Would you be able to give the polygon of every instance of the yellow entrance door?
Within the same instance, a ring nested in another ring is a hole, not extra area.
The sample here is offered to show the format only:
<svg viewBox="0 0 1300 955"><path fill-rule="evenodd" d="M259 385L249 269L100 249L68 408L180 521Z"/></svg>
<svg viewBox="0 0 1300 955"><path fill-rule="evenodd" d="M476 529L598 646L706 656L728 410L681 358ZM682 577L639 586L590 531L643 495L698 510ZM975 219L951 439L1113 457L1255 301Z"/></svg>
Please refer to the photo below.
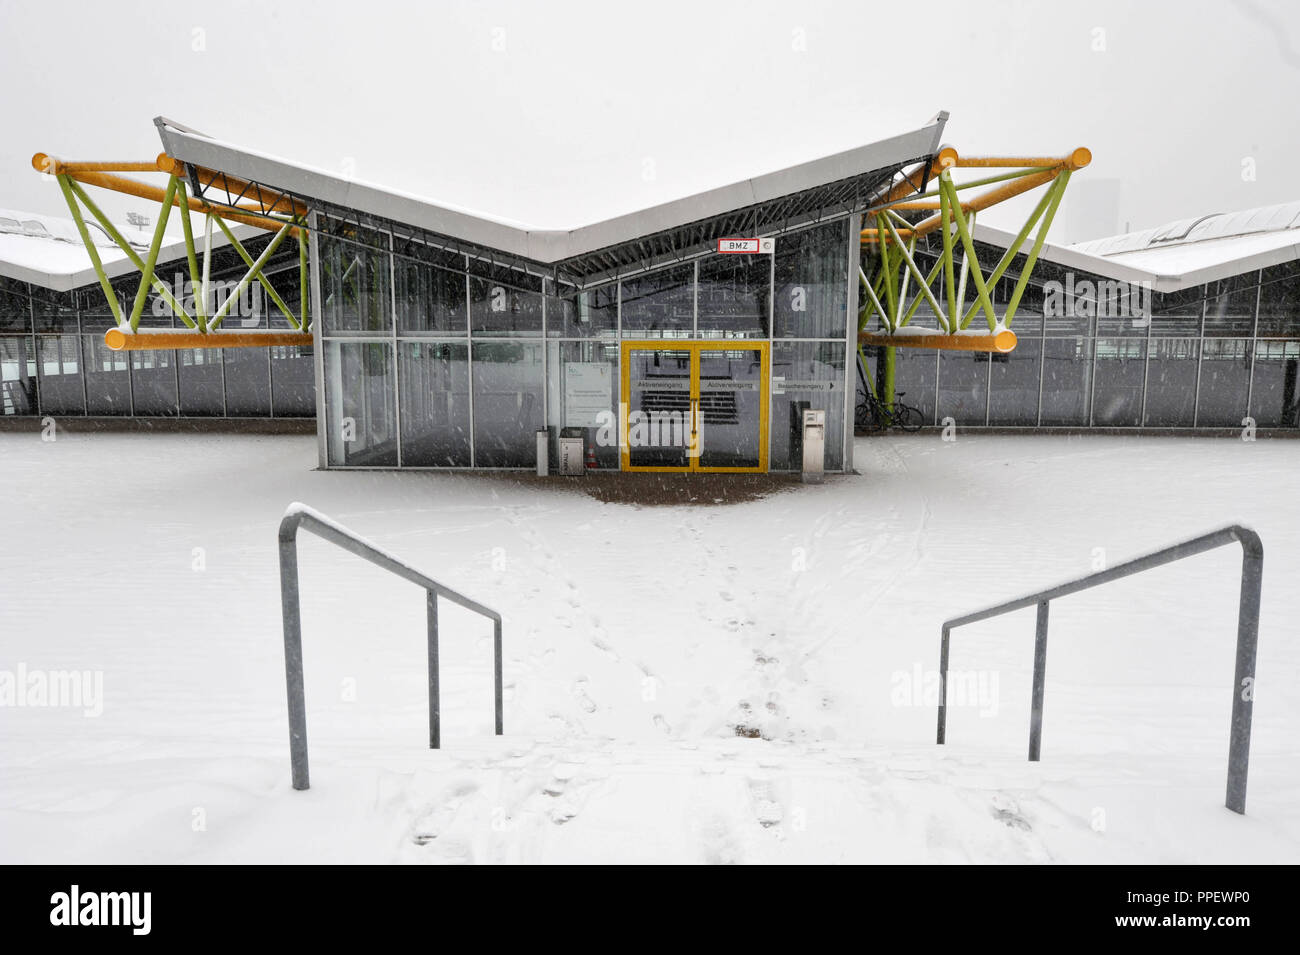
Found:
<svg viewBox="0 0 1300 955"><path fill-rule="evenodd" d="M621 434L622 470L637 471L765 472L768 468L770 343L739 340L695 342L661 340L622 343Z"/></svg>

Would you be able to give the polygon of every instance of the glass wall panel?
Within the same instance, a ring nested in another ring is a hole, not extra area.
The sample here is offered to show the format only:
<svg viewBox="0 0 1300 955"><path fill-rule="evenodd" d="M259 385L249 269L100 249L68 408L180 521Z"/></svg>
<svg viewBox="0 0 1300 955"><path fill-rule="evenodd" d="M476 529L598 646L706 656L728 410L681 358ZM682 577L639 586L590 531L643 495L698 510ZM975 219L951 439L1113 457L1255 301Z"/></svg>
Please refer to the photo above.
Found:
<svg viewBox="0 0 1300 955"><path fill-rule="evenodd" d="M1153 337L1199 337L1201 333L1204 292L1202 285L1174 293L1154 295L1151 331Z"/></svg>
<svg viewBox="0 0 1300 955"><path fill-rule="evenodd" d="M584 428L585 447L594 447L597 465L602 468L620 467L617 420L620 382L619 371L619 348L616 343L595 341L549 342L548 349L548 420L555 431L560 428Z"/></svg>
<svg viewBox="0 0 1300 955"><path fill-rule="evenodd" d="M394 361L392 344L387 342L326 342L325 371L328 400L326 429L329 462L336 465L393 467L399 463L394 391Z"/></svg>
<svg viewBox="0 0 1300 955"><path fill-rule="evenodd" d="M561 296L548 295L546 321L548 336L570 338L612 338L616 334L618 318L618 284L612 284Z"/></svg>
<svg viewBox="0 0 1300 955"><path fill-rule="evenodd" d="M37 364L33 340L28 336L2 336L0 340L0 415L32 415L37 413Z"/></svg>
<svg viewBox="0 0 1300 955"><path fill-rule="evenodd" d="M778 237L775 256L776 291L774 300L775 336L782 338L842 338L846 332L849 254L848 249L847 220L841 220Z"/></svg>
<svg viewBox="0 0 1300 955"><path fill-rule="evenodd" d="M895 363L895 395L902 395L903 403L921 410L923 423L930 426L936 422L936 384L938 372L938 352L931 349L897 348ZM879 378L877 371L883 349L869 348L865 350L870 360L867 370L878 387Z"/></svg>
<svg viewBox="0 0 1300 955"><path fill-rule="evenodd" d="M1300 388L1297 381L1300 368L1300 341L1260 340L1256 344L1250 407L1250 413L1259 428L1292 428L1300 426Z"/></svg>
<svg viewBox="0 0 1300 955"><path fill-rule="evenodd" d="M845 345L834 342L775 342L771 350L771 367L773 378L784 378L783 394L771 394L770 443L770 469L775 470L800 470L802 466L802 410L826 410L825 465L829 471L843 468Z"/></svg>
<svg viewBox="0 0 1300 955"><path fill-rule="evenodd" d="M268 358L267 352L279 350L279 346L270 349L256 348L234 348L221 350L224 369L226 414L231 417L268 415L272 412Z"/></svg>
<svg viewBox="0 0 1300 955"><path fill-rule="evenodd" d="M80 336L72 334L57 336L38 336L36 340L39 353L40 414L85 414L85 398L81 362L81 349ZM37 409L33 406L28 413L35 414Z"/></svg>
<svg viewBox="0 0 1300 955"><path fill-rule="evenodd" d="M462 341L398 342L399 397L401 406L402 462L405 467L467 467L471 465L471 433L468 343Z"/></svg>
<svg viewBox="0 0 1300 955"><path fill-rule="evenodd" d="M131 379L133 414L137 416L175 416L178 412L177 370L174 350L130 351Z"/></svg>
<svg viewBox="0 0 1300 955"><path fill-rule="evenodd" d="M1197 427L1225 427L1240 428L1247 413L1251 365L1252 342L1248 339L1216 339L1206 339L1202 344L1202 355L1197 420Z"/></svg>
<svg viewBox="0 0 1300 955"><path fill-rule="evenodd" d="M653 272L623 280L621 290L622 332L623 338L692 338L694 325L694 264L687 264Z"/></svg>
<svg viewBox="0 0 1300 955"><path fill-rule="evenodd" d="M769 325L772 256L764 254L712 254L699 259L698 319L697 332L700 338L767 338Z"/></svg>
<svg viewBox="0 0 1300 955"><path fill-rule="evenodd" d="M422 262L398 256L395 261L396 299L398 334L436 334L442 336L463 336L467 334L468 325L466 320L467 296L465 273L438 268Z"/></svg>
<svg viewBox="0 0 1300 955"><path fill-rule="evenodd" d="M388 252L353 243L323 233L318 235L324 332L328 335L369 335L391 331L393 326L390 261Z"/></svg>
<svg viewBox="0 0 1300 955"><path fill-rule="evenodd" d="M128 352L121 351L115 352L106 347L101 333L82 336L83 358L86 379L85 388L88 415L131 415L131 385L128 367Z"/></svg>
<svg viewBox="0 0 1300 955"><path fill-rule="evenodd" d="M27 332L32 331L31 308L26 284L0 277L0 332L10 333Z"/></svg>
<svg viewBox="0 0 1300 955"><path fill-rule="evenodd" d="M1094 339L1084 337L1049 338L1043 341L1043 379L1040 418L1040 426L1087 426L1089 421Z"/></svg>
<svg viewBox="0 0 1300 955"><path fill-rule="evenodd" d="M940 423L947 417L952 417L958 426L984 426L986 418L990 363L988 353L970 352L939 351L939 388L937 418ZM903 398L905 403L912 404L908 398Z"/></svg>
<svg viewBox="0 0 1300 955"><path fill-rule="evenodd" d="M627 425L628 460L632 467L684 468L690 465L690 456L695 449L692 444L691 377L692 356L690 349L674 348L667 343L661 346L630 347L627 354L629 387Z"/></svg>
<svg viewBox="0 0 1300 955"><path fill-rule="evenodd" d="M1147 373L1147 392L1144 425L1148 427L1193 427L1196 401L1199 338L1152 338ZM1242 403L1244 409L1244 391Z"/></svg>
<svg viewBox="0 0 1300 955"><path fill-rule="evenodd" d="M1286 336L1300 336L1300 261L1293 261L1263 269L1261 275L1258 336L1263 337Z"/></svg>
<svg viewBox="0 0 1300 955"><path fill-rule="evenodd" d="M1092 421L1095 426L1134 427L1141 425L1142 394L1145 371L1145 358L1146 342L1140 339L1098 338L1095 343L1096 355Z"/></svg>
<svg viewBox="0 0 1300 955"><path fill-rule="evenodd" d="M469 280L471 321L474 337L533 337L542 335L543 321L542 295L538 292L517 288L499 281L471 276Z"/></svg>
<svg viewBox="0 0 1300 955"><path fill-rule="evenodd" d="M1037 425L1043 340L1039 338L1021 337L1015 349L1007 354L992 355L990 359L990 387L989 424L1000 426L1033 426Z"/></svg>
<svg viewBox="0 0 1300 955"><path fill-rule="evenodd" d="M316 414L313 346L276 346L270 349L271 389L272 409L276 417L310 417ZM229 370L227 380L229 389Z"/></svg>
<svg viewBox="0 0 1300 955"><path fill-rule="evenodd" d="M1204 333L1208 337L1251 337L1254 333L1254 321L1257 293L1257 272L1253 272L1208 284Z"/></svg>
<svg viewBox="0 0 1300 955"><path fill-rule="evenodd" d="M543 347L541 343L503 342L475 342L472 353L473 371L475 467L533 467L536 463L536 431L541 428L543 419Z"/></svg>
<svg viewBox="0 0 1300 955"><path fill-rule="evenodd" d="M175 353L179 361L178 369L180 414L185 415L208 416L219 416L224 414L224 396L223 373L221 349L183 349Z"/></svg>

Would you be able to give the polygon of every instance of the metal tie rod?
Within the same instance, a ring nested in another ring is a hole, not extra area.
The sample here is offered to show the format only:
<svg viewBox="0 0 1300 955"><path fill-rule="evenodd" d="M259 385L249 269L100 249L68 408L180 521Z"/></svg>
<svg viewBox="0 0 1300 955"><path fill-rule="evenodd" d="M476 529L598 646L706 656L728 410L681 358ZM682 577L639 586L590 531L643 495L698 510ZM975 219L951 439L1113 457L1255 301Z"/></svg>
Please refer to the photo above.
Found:
<svg viewBox="0 0 1300 955"><path fill-rule="evenodd" d="M1028 760L1037 762L1040 758L1049 604L1052 600L1092 588L1236 542L1242 545L1243 554L1239 601L1236 655L1225 806L1244 815L1249 755L1263 563L1263 544L1254 530L1238 525L1232 525L1059 585L943 622L940 653L940 688L936 744L944 744L946 735L947 685L950 633L953 629L1036 605L1037 611Z"/></svg>
<svg viewBox="0 0 1300 955"><path fill-rule="evenodd" d="M426 591L428 634L429 744L432 749L440 748L440 709L437 601L440 597L493 621L494 630L495 735L503 735L502 648L502 619L499 613L427 576L321 513L295 501L287 509L280 523L278 532L284 643L293 788L299 790L309 789L308 755L301 633L300 593L297 560L297 532L303 529L402 578L418 585Z"/></svg>

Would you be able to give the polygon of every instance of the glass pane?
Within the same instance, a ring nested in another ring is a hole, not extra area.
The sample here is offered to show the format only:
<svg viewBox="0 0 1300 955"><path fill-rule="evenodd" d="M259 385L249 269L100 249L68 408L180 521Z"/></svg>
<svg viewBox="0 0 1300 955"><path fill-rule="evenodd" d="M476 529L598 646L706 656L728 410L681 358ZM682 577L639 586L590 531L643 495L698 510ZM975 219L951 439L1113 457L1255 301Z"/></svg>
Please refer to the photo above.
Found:
<svg viewBox="0 0 1300 955"><path fill-rule="evenodd" d="M1261 280L1258 336L1300 336L1300 260L1264 268L1261 274Z"/></svg>
<svg viewBox="0 0 1300 955"><path fill-rule="evenodd" d="M1252 342L1248 339L1208 339L1203 342L1198 405L1197 426L1240 428L1247 413L1248 388L1250 380Z"/></svg>
<svg viewBox="0 0 1300 955"><path fill-rule="evenodd" d="M939 389L937 414L940 424L945 417L952 417L957 425L984 426L986 419L990 359L987 353L969 352L939 351ZM903 399L908 404L912 404L911 400ZM899 352L908 350L900 348Z"/></svg>
<svg viewBox="0 0 1300 955"><path fill-rule="evenodd" d="M33 415L37 413L37 390L35 381L37 365L33 341L29 336L0 336L0 415ZM74 373L71 377L79 383L79 379ZM45 413L54 413L52 408Z"/></svg>
<svg viewBox="0 0 1300 955"><path fill-rule="evenodd" d="M1206 337L1248 337L1254 334L1254 318L1257 294L1256 279L1258 272L1253 272L1209 284L1204 333Z"/></svg>
<svg viewBox="0 0 1300 955"><path fill-rule="evenodd" d="M178 391L175 352L170 350L130 351L131 381L133 412L134 416L174 416L178 414Z"/></svg>
<svg viewBox="0 0 1300 955"><path fill-rule="evenodd" d="M548 390L549 411L548 420L564 429L583 428L584 446L594 449L597 467L617 469L620 465L618 440L619 349L616 343L594 341L550 342L548 354L548 371L550 384Z"/></svg>
<svg viewBox="0 0 1300 955"><path fill-rule="evenodd" d="M1140 425L1143 382L1145 374L1145 357L1146 341L1138 339L1100 338L1095 343L1096 353L1093 422L1095 426L1127 427Z"/></svg>
<svg viewBox="0 0 1300 955"><path fill-rule="evenodd" d="M397 323L399 334L428 333L463 336L467 333L466 311L467 305L466 275L462 272L456 272L434 267L414 260L398 257L395 262Z"/></svg>
<svg viewBox="0 0 1300 955"><path fill-rule="evenodd" d="M471 466L471 434L468 344L461 342L400 342L398 347L403 466Z"/></svg>
<svg viewBox="0 0 1300 955"><path fill-rule="evenodd" d="M1300 342L1260 340L1256 343L1251 400L1251 414L1260 428L1294 428L1300 426Z"/></svg>
<svg viewBox="0 0 1300 955"><path fill-rule="evenodd" d="M768 338L772 257L766 254L712 254L699 259L698 334L700 338Z"/></svg>
<svg viewBox="0 0 1300 955"><path fill-rule="evenodd" d="M36 340L39 353L38 365L40 376L40 405L42 414L67 414L80 415L85 413L84 380L81 372L80 337L74 334L59 336L38 336ZM8 392L11 371L7 363L13 358L11 353L5 355L6 366L4 376ZM13 399L6 393L6 405ZM34 408L29 413L36 413Z"/></svg>
<svg viewBox="0 0 1300 955"><path fill-rule="evenodd" d="M763 465L760 455L762 353L760 349L700 349L699 354L699 407L697 423L700 467L753 468Z"/></svg>
<svg viewBox="0 0 1300 955"><path fill-rule="evenodd" d="M542 297L540 293L517 288L495 281L471 276L469 280L471 317L474 337L509 337L516 336L533 337L542 335Z"/></svg>
<svg viewBox="0 0 1300 955"><path fill-rule="evenodd" d="M1085 426L1089 424L1089 415L1092 369L1093 339L1077 337L1073 338L1048 338L1044 340L1043 377L1040 422L1041 426Z"/></svg>
<svg viewBox="0 0 1300 955"><path fill-rule="evenodd" d="M1001 426L1036 426L1038 418L1038 412L1043 340L1023 337L1011 353L992 355L990 365L990 385L989 424Z"/></svg>
<svg viewBox="0 0 1300 955"><path fill-rule="evenodd" d="M275 346L269 349L272 409L275 417L314 417L316 413L313 346L295 346Z"/></svg>
<svg viewBox="0 0 1300 955"><path fill-rule="evenodd" d="M260 348L234 348L221 350L224 365L225 383L226 412L230 417L247 416L269 416L271 412L271 399L268 360L268 351L276 351L278 347L270 349Z"/></svg>
<svg viewBox="0 0 1300 955"><path fill-rule="evenodd" d="M691 353L688 349L633 349L629 350L628 451L630 465L634 467L689 467L688 454L694 452L691 433L690 396Z"/></svg>
<svg viewBox="0 0 1300 955"><path fill-rule="evenodd" d="M398 463L393 371L393 353L391 344L379 342L332 342L326 344L325 363L328 451L331 465L395 467Z"/></svg>
<svg viewBox="0 0 1300 955"><path fill-rule="evenodd" d="M783 393L771 395L770 444L770 467L774 470L800 470L802 466L802 411L807 410L826 410L825 465L829 471L843 468L844 387L845 345L832 342L777 342L772 347L772 380L781 379Z"/></svg>
<svg viewBox="0 0 1300 955"><path fill-rule="evenodd" d="M0 332L31 332L31 309L26 284L2 277L0 277ZM73 317L75 332L75 313Z"/></svg>
<svg viewBox="0 0 1300 955"><path fill-rule="evenodd" d="M1155 338L1150 342L1150 358L1147 371L1147 387L1145 425L1149 427L1192 427L1194 423L1198 355L1200 344L1199 339ZM1241 405L1244 414L1244 390Z"/></svg>
<svg viewBox="0 0 1300 955"><path fill-rule="evenodd" d="M776 291L774 301L776 337L815 338L842 338L846 332L849 254L846 219L835 222L778 237L775 258Z"/></svg>
<svg viewBox="0 0 1300 955"><path fill-rule="evenodd" d="M480 342L473 345L473 371L475 467L534 467L536 463L536 433L543 423L543 347L540 343L498 342Z"/></svg>
<svg viewBox="0 0 1300 955"><path fill-rule="evenodd" d="M131 414L130 385L127 355L125 351L113 352L104 343L102 333L82 335L83 357L83 366L85 370L87 415L127 415Z"/></svg>
<svg viewBox="0 0 1300 955"><path fill-rule="evenodd" d="M326 335L372 334L392 330L392 311L390 257L387 252L321 234L318 239L322 288L323 328Z"/></svg>
<svg viewBox="0 0 1300 955"><path fill-rule="evenodd" d="M624 280L621 287L622 332L624 338L687 338L693 336L694 316L694 265L688 264L654 272Z"/></svg>
<svg viewBox="0 0 1300 955"><path fill-rule="evenodd" d="M547 296L547 335L553 337L577 338L600 337L613 337L616 333L618 317L618 287L617 283L563 296Z"/></svg>
<svg viewBox="0 0 1300 955"><path fill-rule="evenodd" d="M180 362L178 367L180 410L181 415L210 416L221 416L224 412L222 349L186 349L176 351Z"/></svg>
<svg viewBox="0 0 1300 955"><path fill-rule="evenodd" d="M930 349L896 348L895 353L895 395L908 405L919 409L922 413L922 421L928 425L936 422L936 384L938 372L938 351ZM881 386L880 367L884 348L865 348L868 360L866 369L878 391Z"/></svg>

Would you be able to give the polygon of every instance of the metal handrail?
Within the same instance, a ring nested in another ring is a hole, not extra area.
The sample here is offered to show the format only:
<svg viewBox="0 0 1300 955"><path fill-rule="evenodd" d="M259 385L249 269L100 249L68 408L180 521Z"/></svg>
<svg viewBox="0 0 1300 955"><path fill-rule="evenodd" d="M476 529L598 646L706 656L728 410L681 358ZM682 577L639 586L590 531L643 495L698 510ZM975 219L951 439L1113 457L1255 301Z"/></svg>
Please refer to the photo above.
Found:
<svg viewBox="0 0 1300 955"><path fill-rule="evenodd" d="M1244 815L1250 739L1263 562L1263 544L1254 530L1238 525L1232 525L1071 581L946 621L942 626L940 657L940 692L936 743L944 744L946 732L947 684L950 630L1037 604L1037 615L1028 760L1037 762L1040 757L1048 618L1048 608L1050 601L1236 542L1240 543L1243 551L1226 797L1226 807Z"/></svg>
<svg viewBox="0 0 1300 955"><path fill-rule="evenodd" d="M308 755L301 636L300 596L297 563L297 532L301 528L425 589L427 597L429 715L430 749L440 747L440 707L437 598L441 597L492 620L494 630L495 735L503 735L502 650L502 619L499 613L426 576L319 512L295 501L286 510L278 531L286 674L293 788L299 790L309 789Z"/></svg>

